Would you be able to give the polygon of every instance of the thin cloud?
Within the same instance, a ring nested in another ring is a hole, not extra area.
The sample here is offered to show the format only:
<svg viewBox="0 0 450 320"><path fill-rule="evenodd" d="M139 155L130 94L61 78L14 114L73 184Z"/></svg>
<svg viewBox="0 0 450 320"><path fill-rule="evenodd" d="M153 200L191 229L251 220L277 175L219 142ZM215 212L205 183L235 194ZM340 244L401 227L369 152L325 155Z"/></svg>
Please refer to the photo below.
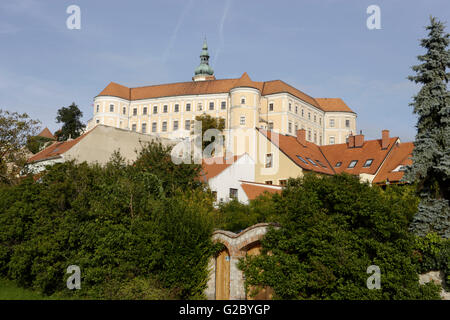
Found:
<svg viewBox="0 0 450 320"><path fill-rule="evenodd" d="M231 0L227 0L225 4L225 6L220 23L219 28L219 45L213 60L213 64L216 64L217 58L218 60L219 55L223 48L224 44L224 27L226 19L228 15L229 9L231 5Z"/></svg>
<svg viewBox="0 0 450 320"><path fill-rule="evenodd" d="M192 6L194 0L190 0L185 7L181 14L180 18L179 18L174 30L169 41L169 43L163 55L162 60L164 64L166 62L169 55L173 48L176 39L180 28L185 19L185 18Z"/></svg>

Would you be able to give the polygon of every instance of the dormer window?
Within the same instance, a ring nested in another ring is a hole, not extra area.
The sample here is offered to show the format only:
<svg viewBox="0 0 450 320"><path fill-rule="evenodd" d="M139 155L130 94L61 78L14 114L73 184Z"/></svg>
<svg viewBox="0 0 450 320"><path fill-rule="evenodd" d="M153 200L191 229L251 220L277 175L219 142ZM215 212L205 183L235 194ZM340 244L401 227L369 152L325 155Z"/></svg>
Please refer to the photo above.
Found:
<svg viewBox="0 0 450 320"><path fill-rule="evenodd" d="M315 166L317 166L317 165L312 159L308 158L306 158L309 162Z"/></svg>
<svg viewBox="0 0 450 320"><path fill-rule="evenodd" d="M343 162L337 162L335 166L336 168L341 167L342 163Z"/></svg>
<svg viewBox="0 0 450 320"><path fill-rule="evenodd" d="M352 160L349 165L348 168L354 168L356 165L358 161L359 160Z"/></svg>
<svg viewBox="0 0 450 320"><path fill-rule="evenodd" d="M307 163L306 160L304 160L301 156L297 155L297 158L303 162L304 164L308 165L308 161Z"/></svg>
<svg viewBox="0 0 450 320"><path fill-rule="evenodd" d="M364 167L370 167L373 162L373 159L370 159L366 160L366 161L363 166Z"/></svg>

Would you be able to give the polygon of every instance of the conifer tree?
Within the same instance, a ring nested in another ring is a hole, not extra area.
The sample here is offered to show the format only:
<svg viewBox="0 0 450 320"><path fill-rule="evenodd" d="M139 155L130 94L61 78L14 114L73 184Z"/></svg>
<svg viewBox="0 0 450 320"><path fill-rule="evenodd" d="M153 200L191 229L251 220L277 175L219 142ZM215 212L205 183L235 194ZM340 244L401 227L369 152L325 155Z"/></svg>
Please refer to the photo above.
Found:
<svg viewBox="0 0 450 320"><path fill-rule="evenodd" d="M435 232L444 237L450 238L450 210L449 206L450 192L450 97L448 86L450 75L447 70L450 66L449 35L445 30L444 24L431 16L430 25L425 28L428 32L428 37L421 40L421 46L426 49L426 53L417 57L421 64L412 67L416 75L407 77L412 81L422 86L410 105L414 108L414 113L418 115L417 130L413 155L413 165L407 169L404 180L417 183L417 190L421 200L418 210L411 224L411 228L418 236L423 236L430 232Z"/></svg>

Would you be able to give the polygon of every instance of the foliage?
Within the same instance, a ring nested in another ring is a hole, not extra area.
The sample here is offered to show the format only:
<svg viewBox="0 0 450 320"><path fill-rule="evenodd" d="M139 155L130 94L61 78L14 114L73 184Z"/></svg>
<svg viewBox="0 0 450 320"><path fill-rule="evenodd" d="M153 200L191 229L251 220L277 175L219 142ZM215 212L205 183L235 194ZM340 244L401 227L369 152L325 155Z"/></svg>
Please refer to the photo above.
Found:
<svg viewBox="0 0 450 320"><path fill-rule="evenodd" d="M210 239L213 228L212 200L198 188L190 189L186 186L196 186L195 171L156 165L158 157L167 158L161 147L153 144L148 146L134 165L125 164L119 154L115 154L108 165L104 167L68 162L55 165L48 169L37 183L30 176L17 186L0 188L0 275L15 281L21 286L37 289L46 294L62 294L69 297L106 299L111 298L181 298L185 299L202 298L207 279L207 262L216 250ZM78 265L81 270L81 290L70 291L66 287L66 268L70 265Z"/></svg>
<svg viewBox="0 0 450 320"><path fill-rule="evenodd" d="M195 120L200 121L202 126L201 129L201 136L205 138L205 132L210 129L214 129L218 130L222 132L224 130L225 126L225 119L221 118L222 117L216 118L211 116L207 114L203 114L199 116L196 116ZM202 142L202 150L205 150L207 146L213 143L217 144L218 142L215 141L215 137L212 137L211 140L203 139Z"/></svg>
<svg viewBox="0 0 450 320"><path fill-rule="evenodd" d="M49 143L53 141L53 139L45 137L37 136L32 136L34 137L29 137L27 140L26 146L28 150L34 154L38 153L40 151L46 147Z"/></svg>
<svg viewBox="0 0 450 320"><path fill-rule="evenodd" d="M412 222L411 227L417 235L424 236L430 232L436 232L441 236L450 238L450 209L449 205L450 195L450 94L447 86L450 76L446 69L450 67L450 51L448 47L450 40L450 35L445 32L444 24L431 17L430 25L425 28L429 31L428 38L421 39L421 46L426 49L426 54L417 57L421 64L411 67L417 74L408 78L422 86L419 92L413 99L414 113L418 115L417 130L413 155L413 165L409 167L405 175L405 180L417 183L419 194L422 200L417 214Z"/></svg>
<svg viewBox="0 0 450 320"><path fill-rule="evenodd" d="M217 226L218 228L234 232L239 232L255 224L263 222L276 222L277 216L273 203L272 197L276 197L279 195L267 194L259 195L258 199L251 200L249 204L245 205L236 200L219 204L218 213L218 219Z"/></svg>
<svg viewBox="0 0 450 320"><path fill-rule="evenodd" d="M416 265L413 254L414 244L413 237L408 231L409 220L417 209L409 204L418 200L407 189L404 194L399 188L385 192L379 187L361 183L357 177L344 174L329 177L309 175L299 179L290 179L281 196L273 197L274 206L281 228L271 228L262 241L262 255L249 257L240 261L239 266L244 272L247 286L269 286L274 289L275 298L288 299L439 299L437 286L433 284L419 285ZM366 271L370 265L378 265L381 271L381 289L367 289L366 282L369 276Z"/></svg>
<svg viewBox="0 0 450 320"><path fill-rule="evenodd" d="M0 185L5 184L12 184L17 182L16 176L23 170L27 160L26 143L28 138L35 135L37 132L39 121L30 119L26 113L20 114L16 112L11 112L0 109Z"/></svg>
<svg viewBox="0 0 450 320"><path fill-rule="evenodd" d="M74 139L80 136L85 127L85 126L81 121L83 114L75 103L74 101L69 107L63 107L58 110L56 119L57 123L64 123L61 129L55 132L55 135L58 141L64 141L70 138Z"/></svg>

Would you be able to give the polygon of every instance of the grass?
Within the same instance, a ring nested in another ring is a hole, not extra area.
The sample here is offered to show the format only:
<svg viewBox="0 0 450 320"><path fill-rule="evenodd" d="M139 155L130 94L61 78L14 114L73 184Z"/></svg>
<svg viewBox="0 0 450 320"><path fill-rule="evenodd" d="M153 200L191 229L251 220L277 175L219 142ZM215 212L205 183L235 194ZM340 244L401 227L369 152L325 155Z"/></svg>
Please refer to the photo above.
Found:
<svg viewBox="0 0 450 320"><path fill-rule="evenodd" d="M24 289L19 287L12 281L0 278L0 300L47 300L56 299L51 297L43 295L37 292L33 291L29 289Z"/></svg>

